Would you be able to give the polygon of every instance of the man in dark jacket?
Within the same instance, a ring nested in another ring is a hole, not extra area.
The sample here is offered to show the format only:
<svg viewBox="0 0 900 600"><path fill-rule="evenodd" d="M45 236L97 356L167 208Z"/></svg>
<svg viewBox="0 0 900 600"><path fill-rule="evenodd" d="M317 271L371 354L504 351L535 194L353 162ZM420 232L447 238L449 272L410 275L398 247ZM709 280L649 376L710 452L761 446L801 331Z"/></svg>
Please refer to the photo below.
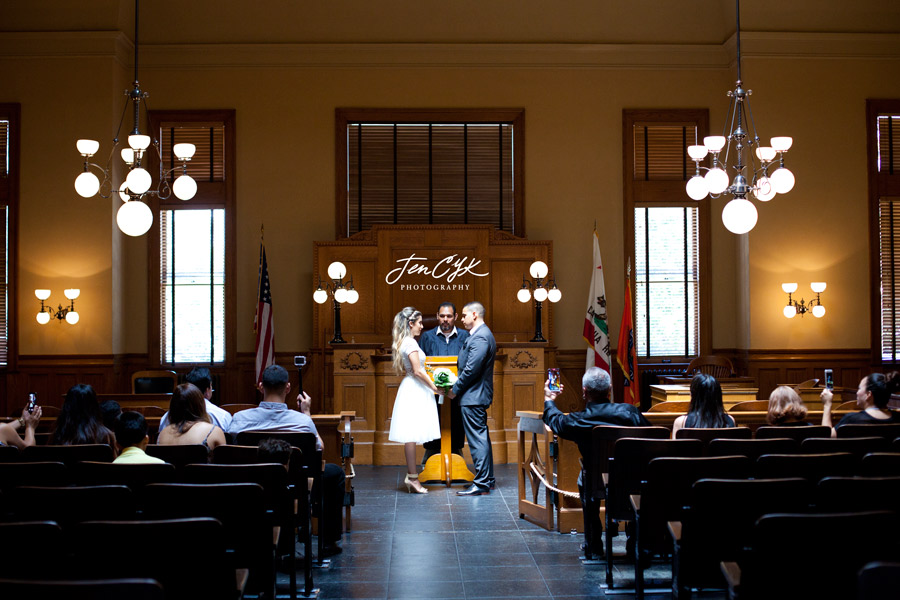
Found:
<svg viewBox="0 0 900 600"><path fill-rule="evenodd" d="M583 457L583 464L587 464L590 459L591 449L591 432L594 426L601 425L630 426L649 426L650 424L637 407L629 404L617 403L610 403L609 398L611 382L609 373L597 367L591 367L585 373L582 380L582 390L586 405L584 411L565 414L556 407L555 400L562 392L562 385L559 391L550 391L549 380L545 384L545 397L543 421L558 436L576 442ZM602 557L604 553L602 541L602 524L599 514L599 499L590 497L589 483L584 467L579 476L578 483L583 509L585 532L585 549L590 551L591 555Z"/></svg>

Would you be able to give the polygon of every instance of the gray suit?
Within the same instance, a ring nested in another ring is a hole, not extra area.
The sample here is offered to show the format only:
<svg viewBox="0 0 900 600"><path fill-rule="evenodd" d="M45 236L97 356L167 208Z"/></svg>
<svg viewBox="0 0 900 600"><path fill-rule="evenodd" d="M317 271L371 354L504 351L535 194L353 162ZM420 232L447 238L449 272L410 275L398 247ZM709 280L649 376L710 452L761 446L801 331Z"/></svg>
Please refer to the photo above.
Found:
<svg viewBox="0 0 900 600"><path fill-rule="evenodd" d="M486 491L494 485L492 450L487 423L487 408L491 405L493 397L493 380L494 360L497 348L495 340L487 325L483 324L465 340L458 358L458 380L451 390L459 399L462 415L464 429L476 470L474 484Z"/></svg>

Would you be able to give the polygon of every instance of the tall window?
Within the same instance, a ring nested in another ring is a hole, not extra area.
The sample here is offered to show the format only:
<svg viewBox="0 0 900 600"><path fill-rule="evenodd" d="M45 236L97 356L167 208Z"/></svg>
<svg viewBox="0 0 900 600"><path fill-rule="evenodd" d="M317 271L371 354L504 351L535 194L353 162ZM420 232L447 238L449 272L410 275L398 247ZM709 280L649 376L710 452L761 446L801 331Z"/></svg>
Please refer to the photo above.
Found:
<svg viewBox="0 0 900 600"><path fill-rule="evenodd" d="M872 343L874 351L878 340L880 353L874 357L877 362L894 363L900 359L900 100L867 100L867 109L869 193L872 218L872 235L870 235L872 251L872 278L881 284L873 287L872 308Z"/></svg>
<svg viewBox="0 0 900 600"><path fill-rule="evenodd" d="M638 356L652 358L685 358L699 355L708 348L708 322L709 316L708 285L702 275L708 272L708 201L692 201L685 193L684 183L693 173L693 164L687 156L686 148L705 135L708 118L706 111L689 110L655 111L625 110L624 129L626 176L625 189L627 256L631 257L635 313L635 339Z"/></svg>
<svg viewBox="0 0 900 600"><path fill-rule="evenodd" d="M0 104L0 368L8 367L14 359L15 335L13 330L15 319L15 290L11 288L15 281L17 224L16 213L18 204L19 116L19 104Z"/></svg>
<svg viewBox="0 0 900 600"><path fill-rule="evenodd" d="M488 224L517 235L523 235L522 184L524 112L520 110L447 110L443 111L356 109L337 109L338 179L338 236L346 237L380 224Z"/></svg>
<svg viewBox="0 0 900 600"><path fill-rule="evenodd" d="M151 129L159 137L164 168L169 169L175 161L171 151L175 144L185 142L193 143L198 148L188 167L188 173L198 182L198 192L191 201L184 202L173 197L158 202L159 229L152 255L159 260L152 286L156 293L154 314L158 314L153 341L157 340L160 364L197 363L224 363L234 356L234 226L234 111L151 111Z"/></svg>

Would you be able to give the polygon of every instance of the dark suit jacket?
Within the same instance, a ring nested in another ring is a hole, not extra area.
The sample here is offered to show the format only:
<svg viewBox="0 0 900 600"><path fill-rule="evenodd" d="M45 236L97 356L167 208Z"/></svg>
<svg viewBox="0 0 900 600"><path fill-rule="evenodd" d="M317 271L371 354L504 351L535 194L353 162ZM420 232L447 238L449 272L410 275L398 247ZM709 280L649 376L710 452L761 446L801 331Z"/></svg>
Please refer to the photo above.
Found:
<svg viewBox="0 0 900 600"><path fill-rule="evenodd" d="M492 403L493 393L493 379L494 361L497 347L493 336L487 325L483 324L464 341L458 360L458 380L451 390L459 399L460 406L488 406Z"/></svg>

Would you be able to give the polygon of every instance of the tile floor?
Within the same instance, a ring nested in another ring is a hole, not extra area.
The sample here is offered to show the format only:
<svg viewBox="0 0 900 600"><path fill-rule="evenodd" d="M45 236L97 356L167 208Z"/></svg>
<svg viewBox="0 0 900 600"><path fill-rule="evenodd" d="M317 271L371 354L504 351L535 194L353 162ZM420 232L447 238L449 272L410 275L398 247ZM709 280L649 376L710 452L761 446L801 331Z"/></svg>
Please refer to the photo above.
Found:
<svg viewBox="0 0 900 600"><path fill-rule="evenodd" d="M365 599L410 598L448 599L579 598L634 597L600 588L605 579L604 564L584 566L578 558L582 536L549 532L518 517L516 465L496 465L497 489L488 496L458 497L454 493L464 486L456 485L451 489L432 484L429 495L408 495L403 484L404 468L357 466L354 484L356 504L352 511L353 531L343 536L343 553L333 558L330 568L314 570L314 580L322 599L342 598ZM670 565L653 565L647 576L660 579L657 589L669 588ZM629 564L616 565L615 580L626 586L633 580L633 570ZM278 578L279 598L287 596L287 575L282 573ZM623 534L615 539L615 552L624 552L625 538ZM646 594L648 600L672 597L670 593ZM723 593L704 594L701 598L725 598ZM302 589L302 571L297 580Z"/></svg>

